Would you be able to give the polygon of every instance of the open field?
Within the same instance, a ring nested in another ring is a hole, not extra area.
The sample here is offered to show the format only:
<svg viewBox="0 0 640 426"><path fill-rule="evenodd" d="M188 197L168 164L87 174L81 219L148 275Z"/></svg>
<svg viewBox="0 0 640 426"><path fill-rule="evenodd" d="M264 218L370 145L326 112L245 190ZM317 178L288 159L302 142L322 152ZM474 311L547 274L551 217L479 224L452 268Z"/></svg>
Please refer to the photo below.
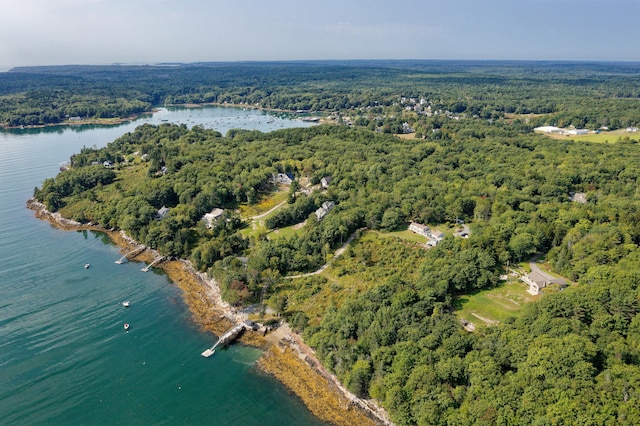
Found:
<svg viewBox="0 0 640 426"><path fill-rule="evenodd" d="M480 318L492 321L502 321L511 316L517 316L525 304L536 300L537 296L533 296L526 292L526 285L518 280L510 280L499 287L487 290L480 291L473 294L461 296L457 298L455 303L456 313L459 317L474 323L477 327L488 324Z"/></svg>
<svg viewBox="0 0 640 426"><path fill-rule="evenodd" d="M291 237L296 234L302 235L304 232L303 228L305 223L296 224L283 228L275 229L267 234L269 238L276 238Z"/></svg>
<svg viewBox="0 0 640 426"><path fill-rule="evenodd" d="M640 140L640 134L636 133L632 133L625 131L607 132L596 134L592 134L577 136L570 136L569 140L580 141L602 143L614 143L618 142L632 139L637 141Z"/></svg>
<svg viewBox="0 0 640 426"><path fill-rule="evenodd" d="M548 134L547 136L553 139L564 140L599 143L615 143L626 140L640 140L640 133L629 132L625 129L620 129L622 130L608 131L597 133L590 133L586 135L566 135Z"/></svg>

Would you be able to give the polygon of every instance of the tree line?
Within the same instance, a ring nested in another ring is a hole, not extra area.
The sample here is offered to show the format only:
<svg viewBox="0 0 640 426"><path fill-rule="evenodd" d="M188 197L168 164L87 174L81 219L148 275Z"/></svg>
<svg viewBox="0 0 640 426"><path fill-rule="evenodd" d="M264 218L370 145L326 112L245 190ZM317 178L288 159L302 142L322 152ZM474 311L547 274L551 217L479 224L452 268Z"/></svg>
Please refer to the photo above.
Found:
<svg viewBox="0 0 640 426"><path fill-rule="evenodd" d="M17 68L0 75L0 125L8 126L56 124L70 117L95 118L127 117L162 105L192 103L242 104L274 109L339 113L368 123L381 121L382 126L394 130L394 120L408 105L401 102L402 98L412 99L431 109L483 120L496 120L511 114L535 114L534 125L548 124L596 129L604 126L613 129L640 124L636 106L639 98L637 64L592 64L461 61L363 61L309 62L296 63L270 62L249 64L221 63L186 64L173 67L151 66L66 66ZM437 128L425 123L416 125L423 134ZM410 121L422 120L421 115L411 115Z"/></svg>

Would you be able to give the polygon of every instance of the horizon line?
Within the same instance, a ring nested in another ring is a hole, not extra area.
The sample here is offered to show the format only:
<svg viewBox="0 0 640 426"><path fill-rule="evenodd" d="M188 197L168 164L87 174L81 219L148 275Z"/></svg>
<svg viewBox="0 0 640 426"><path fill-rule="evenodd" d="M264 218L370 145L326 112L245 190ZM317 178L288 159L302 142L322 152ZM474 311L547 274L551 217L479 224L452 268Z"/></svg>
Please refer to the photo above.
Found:
<svg viewBox="0 0 640 426"><path fill-rule="evenodd" d="M222 60L200 61L145 61L123 62L97 63L75 63L53 64L25 65L0 65L0 73L22 68L70 67L91 66L101 67L110 66L176 66L218 64L249 64L272 63L314 63L331 62L335 63L362 62L453 62L480 63L485 62L502 63L506 62L513 63L573 63L577 64L602 63L640 64L640 60L602 59L489 59L467 59L463 58L453 59L441 59L433 58L429 59L409 58L380 58L370 59L362 58L346 59L264 59Z"/></svg>

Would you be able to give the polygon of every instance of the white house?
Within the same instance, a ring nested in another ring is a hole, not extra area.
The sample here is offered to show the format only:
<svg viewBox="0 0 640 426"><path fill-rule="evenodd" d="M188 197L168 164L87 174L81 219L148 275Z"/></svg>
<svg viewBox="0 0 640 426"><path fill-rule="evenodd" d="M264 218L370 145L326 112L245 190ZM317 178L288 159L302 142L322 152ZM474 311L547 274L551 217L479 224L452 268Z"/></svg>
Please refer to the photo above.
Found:
<svg viewBox="0 0 640 426"><path fill-rule="evenodd" d="M522 281L526 283L529 287L527 291L528 292L533 295L539 294L541 290L552 284L556 284L562 287L566 287L567 285L566 281L561 278L549 278L537 272L533 271L528 274L523 275L521 278Z"/></svg>
<svg viewBox="0 0 640 426"><path fill-rule="evenodd" d="M429 237L431 232L429 227L415 222L411 222L408 229L413 232L420 235L427 237Z"/></svg>
<svg viewBox="0 0 640 426"><path fill-rule="evenodd" d="M316 214L317 221L321 221L328 213L329 212L321 207L315 211L315 216Z"/></svg>
<svg viewBox="0 0 640 426"><path fill-rule="evenodd" d="M431 230L428 226L420 224L415 222L411 222L408 229L413 232L419 235L426 237L427 241L426 245L432 247L436 245L445 238L445 234L437 230Z"/></svg>
<svg viewBox="0 0 640 426"><path fill-rule="evenodd" d="M318 208L315 212L316 217L318 221L320 221L335 207L335 203L332 201L325 201L320 208Z"/></svg>
<svg viewBox="0 0 640 426"><path fill-rule="evenodd" d="M547 133L562 133L563 130L557 127L553 126L543 126L535 128L534 127L534 132Z"/></svg>
<svg viewBox="0 0 640 426"><path fill-rule="evenodd" d="M589 131L586 129L572 129L568 131L568 134L573 135L584 135L588 134Z"/></svg>
<svg viewBox="0 0 640 426"><path fill-rule="evenodd" d="M295 178L292 174L278 173L273 175L274 183L277 184L279 183L282 184L290 185L293 181Z"/></svg>
<svg viewBox="0 0 640 426"><path fill-rule="evenodd" d="M577 193L572 194L570 198L572 202L576 202L581 203L583 204L587 202L587 195L584 193L579 192Z"/></svg>
<svg viewBox="0 0 640 426"><path fill-rule="evenodd" d="M215 208L210 212L205 214L202 218L208 228L212 228L217 222L217 221L221 216L223 214L224 210L219 208Z"/></svg>
<svg viewBox="0 0 640 426"><path fill-rule="evenodd" d="M431 231L429 236L427 237L428 239L427 245L432 246L434 246L444 239L445 235L444 233L436 230L432 230L434 231Z"/></svg>
<svg viewBox="0 0 640 426"><path fill-rule="evenodd" d="M322 187L325 189L328 188L329 184L331 183L332 179L330 176L326 176L322 178L320 182Z"/></svg>
<svg viewBox="0 0 640 426"><path fill-rule="evenodd" d="M332 201L326 201L322 204L322 208L323 208L328 211L332 210L335 206L335 203Z"/></svg>
<svg viewBox="0 0 640 426"><path fill-rule="evenodd" d="M170 209L164 206L158 210L155 216L156 221L157 220L161 220L164 219L169 212Z"/></svg>

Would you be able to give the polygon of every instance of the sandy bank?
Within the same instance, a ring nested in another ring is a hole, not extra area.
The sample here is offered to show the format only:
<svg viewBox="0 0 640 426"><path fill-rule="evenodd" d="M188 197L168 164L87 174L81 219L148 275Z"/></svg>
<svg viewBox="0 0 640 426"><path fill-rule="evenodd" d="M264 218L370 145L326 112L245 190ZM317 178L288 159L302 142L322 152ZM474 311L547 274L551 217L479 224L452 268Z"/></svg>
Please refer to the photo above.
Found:
<svg viewBox="0 0 640 426"><path fill-rule="evenodd" d="M262 369L283 383L300 398L314 415L327 422L339 425L357 425L362 426L382 424L391 424L385 412L372 402L359 399L345 389L334 376L327 371L316 358L312 349L305 345L300 337L285 324L264 336L259 332L245 332L239 340L244 344L262 348L266 351L257 363ZM245 320L244 316L223 300L217 283L206 275L195 270L189 261L181 260L170 260L160 263L157 267L163 269L171 281L181 289L185 302L192 314L193 320L205 330L220 336L236 323ZM109 230L90 224L83 224L64 218L58 213L49 213L44 205L32 199L27 202L27 207L35 211L36 217L48 221L54 226L63 230L91 230L105 233L119 246L122 253L127 253L140 245L121 231ZM152 249L146 249L135 256L135 260L150 263L160 255Z"/></svg>

